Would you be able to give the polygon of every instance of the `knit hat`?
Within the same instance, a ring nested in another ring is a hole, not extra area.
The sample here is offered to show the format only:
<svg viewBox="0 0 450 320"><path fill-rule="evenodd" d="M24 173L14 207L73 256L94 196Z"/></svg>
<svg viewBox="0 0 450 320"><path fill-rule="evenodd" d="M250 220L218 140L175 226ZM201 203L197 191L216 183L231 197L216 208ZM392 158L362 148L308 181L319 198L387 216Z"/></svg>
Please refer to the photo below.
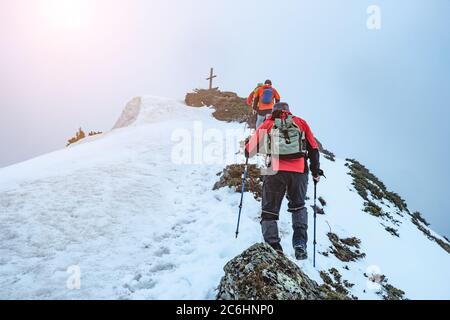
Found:
<svg viewBox="0 0 450 320"><path fill-rule="evenodd" d="M282 102L275 104L272 111L279 111L277 110L284 111L290 111L288 103Z"/></svg>

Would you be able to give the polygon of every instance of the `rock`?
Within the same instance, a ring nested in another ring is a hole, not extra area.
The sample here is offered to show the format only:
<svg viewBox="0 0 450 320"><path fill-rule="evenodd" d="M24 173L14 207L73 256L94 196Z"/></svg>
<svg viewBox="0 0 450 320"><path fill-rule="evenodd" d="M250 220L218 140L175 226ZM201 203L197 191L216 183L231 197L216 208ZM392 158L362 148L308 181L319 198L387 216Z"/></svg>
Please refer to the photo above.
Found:
<svg viewBox="0 0 450 320"><path fill-rule="evenodd" d="M427 236L430 241L434 241L446 251L450 254L450 242L447 238L441 239L431 233L430 229L422 222L417 219L417 218L413 216L412 221L423 234Z"/></svg>
<svg viewBox="0 0 450 320"><path fill-rule="evenodd" d="M327 235L332 244L331 253L335 255L338 259L344 262L348 262L355 261L359 259L365 258L366 254L359 251L360 247L361 241L355 237L351 238L342 239L337 235L333 233L328 233Z"/></svg>
<svg viewBox="0 0 450 320"><path fill-rule="evenodd" d="M407 300L405 297L405 293L404 291L393 286L387 283L383 285L383 290L378 294L381 294L384 300Z"/></svg>
<svg viewBox="0 0 450 320"><path fill-rule="evenodd" d="M350 295L349 289L355 286L347 280L342 280L342 276L336 268L331 268L328 272L320 271L320 276L324 282L323 286L327 288L331 292L336 295L340 295L346 297ZM350 298L356 300L358 298L352 295Z"/></svg>
<svg viewBox="0 0 450 320"><path fill-rule="evenodd" d="M316 213L319 215L325 215L325 210L321 207L318 205L316 207ZM314 206L312 204L311 209L314 210Z"/></svg>
<svg viewBox="0 0 450 320"><path fill-rule="evenodd" d="M335 154L332 152L324 148L324 147L320 141L316 138L316 141L318 145L320 153L327 159L331 161L335 162Z"/></svg>
<svg viewBox="0 0 450 320"><path fill-rule="evenodd" d="M366 202L365 207L370 206L365 211L376 216L383 216L381 209L372 202L370 198L373 198L382 201L390 202L403 212L409 212L406 202L399 195L394 192L388 191L386 185L380 180L363 165L355 159L346 159L346 165L350 170L349 174L353 179L353 185L358 193Z"/></svg>
<svg viewBox="0 0 450 320"><path fill-rule="evenodd" d="M217 300L312 300L335 299L345 299L345 297L331 292L323 286L319 286L316 282L312 280L294 263L285 256L280 255L267 244L256 244L226 264L224 268L225 274L220 283L217 296Z"/></svg>
<svg viewBox="0 0 450 320"><path fill-rule="evenodd" d="M368 277L371 282L376 283L380 286L380 290L377 291L377 294L383 298L385 300L408 300L405 296L405 292L403 290L399 289L388 283L388 280L385 275L377 274L373 274L369 277Z"/></svg>
<svg viewBox="0 0 450 320"><path fill-rule="evenodd" d="M207 90L201 89L197 89L192 93L188 93L185 98L185 101L188 106L195 107L212 106L216 111L212 114L217 120L230 122L234 121L242 123L246 121L251 129L255 127L256 120L249 107L246 103L246 99L239 97L235 92L223 92L217 89Z"/></svg>
<svg viewBox="0 0 450 320"><path fill-rule="evenodd" d="M213 191L224 187L228 187L233 188L236 192L240 193L242 190L242 174L244 169L244 165L233 164L226 167L220 175L220 180L214 184ZM257 166L252 164L248 166L248 174L246 182L246 191L253 193L256 200L260 200L262 196L262 191L263 179L261 175L261 170Z"/></svg>
<svg viewBox="0 0 450 320"><path fill-rule="evenodd" d="M387 227L386 225L385 230L388 232L392 235L399 238L400 236L399 232L398 234L398 229L393 228L388 226Z"/></svg>
<svg viewBox="0 0 450 320"><path fill-rule="evenodd" d="M323 207L325 207L327 204L326 200L322 197L320 196L318 199L320 203L322 206Z"/></svg>

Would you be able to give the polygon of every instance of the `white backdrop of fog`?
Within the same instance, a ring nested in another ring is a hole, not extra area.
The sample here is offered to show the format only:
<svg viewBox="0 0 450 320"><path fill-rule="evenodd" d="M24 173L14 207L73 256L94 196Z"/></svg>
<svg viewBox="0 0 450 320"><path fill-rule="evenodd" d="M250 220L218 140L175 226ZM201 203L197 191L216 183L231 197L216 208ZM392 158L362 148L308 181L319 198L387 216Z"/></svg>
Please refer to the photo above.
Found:
<svg viewBox="0 0 450 320"><path fill-rule="evenodd" d="M296 113L307 119L318 137L340 157L353 157L365 164L392 189L404 197L413 210L420 210L438 232L450 235L449 205L445 196L450 187L449 153L447 139L450 135L448 103L450 96L448 85L450 71L449 0L421 1L352 0L348 1L188 1L178 0L145 1L95 0L90 25L82 30L56 30L46 24L37 13L39 1L2 1L0 6L0 167L64 147L66 141L80 125L86 130L107 130L111 128L127 101L136 95L149 94L182 99L188 90L207 85L204 79L212 65L218 73L217 83L223 90L233 90L244 96L260 81L271 78L285 100L290 103ZM367 7L373 4L379 5L382 11L382 29L377 32L366 29Z"/></svg>

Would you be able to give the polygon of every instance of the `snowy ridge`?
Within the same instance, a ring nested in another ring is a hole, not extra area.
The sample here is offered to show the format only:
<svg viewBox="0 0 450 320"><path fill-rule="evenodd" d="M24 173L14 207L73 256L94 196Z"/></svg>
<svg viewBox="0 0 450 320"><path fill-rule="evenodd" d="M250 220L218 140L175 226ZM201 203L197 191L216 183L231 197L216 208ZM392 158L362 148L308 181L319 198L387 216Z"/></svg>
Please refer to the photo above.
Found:
<svg viewBox="0 0 450 320"><path fill-rule="evenodd" d="M322 164L327 173L328 179L320 184L318 194L326 199L327 203L325 209L326 215L319 217L318 231L320 252L327 250L330 243L326 236L329 231L336 233L342 238L349 237L356 237L361 240L361 251L366 254L365 258L356 262L344 263L331 255L327 258L319 255L319 268L324 270L336 267L345 278L355 285L350 292L361 298L376 298L376 292L367 290L367 280L363 273L375 272L387 276L389 283L406 292L406 297L412 299L446 298L450 296L450 285L445 279L444 270L450 268L450 255L435 243L423 235L411 221L411 217L407 213L394 208L393 204L380 204L385 211L390 213L397 220L398 224L380 219L362 211L364 207L363 202L352 186L352 179L348 174L349 170L345 165L345 161L337 159L335 163L322 159ZM399 239L385 231L385 226L391 226L398 229ZM348 266L351 270L346 270L344 266ZM304 267L310 267L308 262ZM436 268L438 260L440 265Z"/></svg>
<svg viewBox="0 0 450 320"><path fill-rule="evenodd" d="M171 118L174 116L183 116L185 113L185 104L174 100L161 97L151 96L145 96L143 97L137 97L131 100L126 106L122 114L113 129L117 129L126 127L152 123L162 121L166 118Z"/></svg>
<svg viewBox="0 0 450 320"><path fill-rule="evenodd" d="M256 242L261 242L259 219L260 203L246 193L239 240L235 240L234 235L239 194L228 188L211 191L224 165L180 165L172 162L170 128L183 128L192 131L194 121L202 121L203 127L222 130L233 129L242 132L242 139L248 135L243 124L220 122L213 118L209 108L190 108L177 101L158 97L142 97L129 104L113 130L95 139L0 170L0 298L7 299L213 299L226 262ZM361 240L360 249L367 256L354 262L342 262L332 254L318 256L317 271L312 268L312 238L309 244L310 259L298 265L312 278L322 284L319 272L336 268L345 280L355 285L348 290L360 299L382 299L365 275L374 272L386 275L390 284L404 291L409 299L450 299L450 284L448 278L450 255L434 242L429 240L411 221L411 217L390 203L373 200L394 218L385 220L363 212L364 202L353 187L346 161L338 159L334 162L321 159L328 178L319 185L318 194L326 200L325 215L318 216L318 252L330 252L331 243L327 235L331 231L341 238L356 237ZM285 202L281 215L280 228L287 255L292 258L290 217ZM80 266L81 286L79 290L71 290L66 287L69 266ZM401 237L394 236L386 231L386 225L395 228Z"/></svg>

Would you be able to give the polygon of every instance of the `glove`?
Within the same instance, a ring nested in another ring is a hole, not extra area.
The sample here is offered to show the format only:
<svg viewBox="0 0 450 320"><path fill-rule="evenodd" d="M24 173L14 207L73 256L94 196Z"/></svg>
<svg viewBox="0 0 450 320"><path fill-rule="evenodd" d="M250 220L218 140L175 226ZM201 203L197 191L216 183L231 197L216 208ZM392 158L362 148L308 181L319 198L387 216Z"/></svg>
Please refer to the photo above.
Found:
<svg viewBox="0 0 450 320"><path fill-rule="evenodd" d="M313 179L315 183L321 182L320 181L320 180L322 176L326 178L324 174L324 171L320 169L318 171L313 173Z"/></svg>

